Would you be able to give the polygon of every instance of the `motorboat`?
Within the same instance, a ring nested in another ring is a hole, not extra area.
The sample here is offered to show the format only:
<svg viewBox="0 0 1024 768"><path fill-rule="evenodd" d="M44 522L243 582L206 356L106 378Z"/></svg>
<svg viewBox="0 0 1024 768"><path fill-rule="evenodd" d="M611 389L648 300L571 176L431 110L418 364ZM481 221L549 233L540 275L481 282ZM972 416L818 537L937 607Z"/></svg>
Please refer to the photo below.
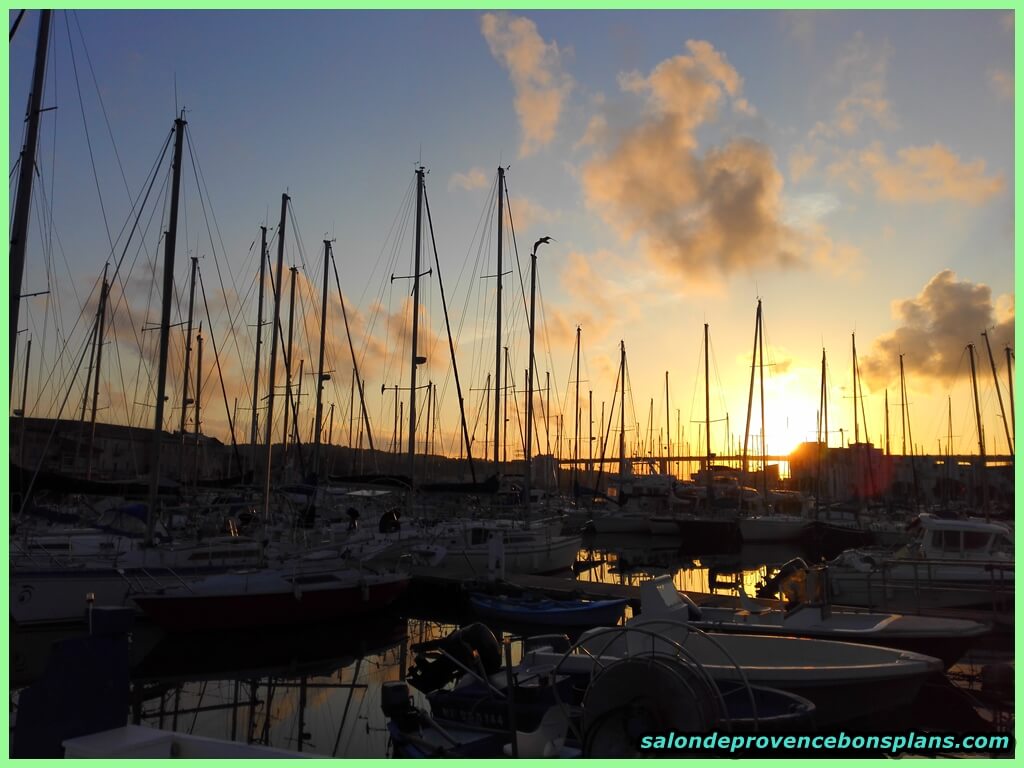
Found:
<svg viewBox="0 0 1024 768"><path fill-rule="evenodd" d="M642 654L597 666L586 675L535 661L536 653L557 652L561 660L570 646L566 636L546 635L525 640L523 662L516 666L502 666L501 646L487 628L474 623L444 638L413 646L417 658L406 679L427 696L430 711L412 706L406 682L391 683L381 698L397 756L497 756L500 745L508 756L514 730L520 756L542 757L565 756L564 747L581 751L585 758L637 754L639 745L634 732L710 733L716 728L739 733L807 729L811 724L815 705L798 695L751 685L741 680L715 681L687 660L658 654Z"/></svg>
<svg viewBox="0 0 1024 768"><path fill-rule="evenodd" d="M683 602L669 580L657 581L658 603L650 601L641 615L627 621L625 627L589 629L578 640L579 651L570 655L549 651L538 651L524 657L524 664L547 665L568 673L589 674L619 659L643 653L657 653L684 657L707 672L716 682L741 680L749 684L781 689L807 698L817 706L815 721L818 727L876 722L877 718L909 707L927 678L943 668L940 659L912 652L848 642L785 636L702 631L688 622L699 618L691 605Z"/></svg>
<svg viewBox="0 0 1024 768"><path fill-rule="evenodd" d="M469 599L475 612L482 617L521 624L563 627L589 627L615 624L621 619L628 601L624 599L602 600L586 600L580 599L566 600L540 599L524 597L494 596L473 593Z"/></svg>
<svg viewBox="0 0 1024 768"><path fill-rule="evenodd" d="M955 519L942 518L930 513L922 513L912 527L914 537L908 545L894 553L859 549L845 551L829 563L829 582L832 601L838 604L917 612L940 609L975 608L995 611L1012 609L1014 596L1014 551L1012 530L1007 525L977 518Z"/></svg>
<svg viewBox="0 0 1024 768"><path fill-rule="evenodd" d="M939 658L947 668L959 660L969 648L990 631L990 626L969 620L836 609L827 600L827 568L817 567L796 572L799 586L787 585L787 592L796 599L776 605L753 600L741 595L741 608L695 606L686 595L673 596L674 588L669 577L660 577L641 584L641 615L669 614L685 612L690 625L706 631L781 636L790 636L853 642L911 651Z"/></svg>

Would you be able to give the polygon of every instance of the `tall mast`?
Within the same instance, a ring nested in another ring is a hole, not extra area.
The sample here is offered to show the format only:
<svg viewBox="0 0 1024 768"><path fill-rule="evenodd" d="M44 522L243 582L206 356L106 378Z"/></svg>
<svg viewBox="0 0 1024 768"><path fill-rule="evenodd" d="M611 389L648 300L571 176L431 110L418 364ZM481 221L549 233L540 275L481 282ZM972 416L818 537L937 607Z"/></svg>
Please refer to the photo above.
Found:
<svg viewBox="0 0 1024 768"><path fill-rule="evenodd" d="M709 333L709 327L707 323L704 324L704 348L705 388L705 428L706 450L705 470L708 487L708 507L711 501L710 495L712 486L711 469L711 460L712 458L710 440L710 430L709 367L709 345L708 341Z"/></svg>
<svg viewBox="0 0 1024 768"><path fill-rule="evenodd" d="M21 428L19 452L19 465L24 466L24 454L26 425L27 389L30 366L32 339L30 335L26 345L26 354L22 393L21 394ZM91 445L90 447L90 456L91 454Z"/></svg>
<svg viewBox="0 0 1024 768"><path fill-rule="evenodd" d="M859 423L857 409L857 392L858 388L857 375L857 358L856 351L855 334L851 334L852 344L853 387L853 404L855 428L855 435L854 444L859 443Z"/></svg>
<svg viewBox="0 0 1024 768"><path fill-rule="evenodd" d="M184 479L184 459L186 436L185 429L186 425L187 407L191 402L188 397L190 368L192 345L193 313L195 293L195 282L198 257L191 257L190 286L187 325L186 329L184 358L180 424L179 428L180 436L179 463L179 479Z"/></svg>
<svg viewBox="0 0 1024 768"><path fill-rule="evenodd" d="M494 387L495 385L494 404L494 459L495 467L499 467L499 442L501 422L501 407L502 401L498 391L502 383L501 368L502 346L502 276L504 197L504 167L498 166L498 173L497 246L496 297L496 334Z"/></svg>
<svg viewBox="0 0 1024 768"><path fill-rule="evenodd" d="M530 513L532 470L532 437L533 403L534 354L535 334L535 306L537 255L537 248L542 244L548 242L549 238L544 237L535 242L531 257L531 278L529 332L529 362L528 360L525 442L525 458L524 501L526 513ZM578 325L577 332L577 408L578 411L579 359L579 339L580 330ZM577 417L577 461L578 459L578 442L579 426ZM575 464L574 466L574 493L575 489Z"/></svg>
<svg viewBox="0 0 1024 768"><path fill-rule="evenodd" d="M824 440L826 449L829 443L828 404L828 393L826 371L826 351L823 346L822 355L822 403L824 430Z"/></svg>
<svg viewBox="0 0 1024 768"><path fill-rule="evenodd" d="M86 478L91 479L93 455L93 448L95 437L97 406L101 365L106 308L109 292L109 285L107 281L107 271L109 263L105 265L97 318L97 329L93 391L91 414L90 435L88 449ZM26 386L27 384L27 362L26 364Z"/></svg>
<svg viewBox="0 0 1024 768"><path fill-rule="evenodd" d="M989 512L988 507L987 468L984 437L978 393L975 363L975 347L972 343L967 345L970 355L972 389L975 408L979 450L983 499L983 505L987 520Z"/></svg>
<svg viewBox="0 0 1024 768"><path fill-rule="evenodd" d="M416 169L417 183L417 192L415 230L414 270L413 275L413 312L412 323L409 428L409 463L410 495L409 504L412 505L412 496L414 489L416 422L416 384L417 366L426 360L418 357L419 297L419 286L421 251L422 210L424 182L424 169L421 167Z"/></svg>
<svg viewBox="0 0 1024 768"><path fill-rule="evenodd" d="M761 302L759 298L757 311L758 331L758 346L760 398L761 428L761 444L762 452L761 459L763 497L766 505L768 500L767 473L767 460L765 416L764 378L763 371L763 322L761 310Z"/></svg>
<svg viewBox="0 0 1024 768"><path fill-rule="evenodd" d="M758 342L760 331L760 324L761 302L759 298L757 307L755 323L755 330L751 363L750 381L748 392L748 403L746 423L744 435L742 466L742 471L745 479L748 472L748 449L750 426L750 421L752 413L752 402L756 369L755 366L758 348Z"/></svg>
<svg viewBox="0 0 1024 768"><path fill-rule="evenodd" d="M290 435L289 430L289 418L292 407L292 362L294 318L295 292L297 272L297 267L293 266L290 269L290 290L288 336L285 355L286 391L286 401L283 418L284 418L282 434L284 456L287 456Z"/></svg>
<svg viewBox="0 0 1024 768"><path fill-rule="evenodd" d="M47 52L51 14L51 10L41 10L32 82L27 111L27 131L25 144L21 152L17 193L11 230L9 287L10 305L9 347L10 367L9 383L13 385L15 351L17 340L21 292L30 215L32 187L34 177L42 94L44 87Z"/></svg>
<svg viewBox="0 0 1024 768"><path fill-rule="evenodd" d="M987 332L982 332L981 336L985 339L987 351L989 359L1003 423L1009 451L1009 456L1014 454L1013 444L1001 394L1001 389L999 384L993 356Z"/></svg>
<svg viewBox="0 0 1024 768"><path fill-rule="evenodd" d="M1015 437L1015 421L1014 398L1012 371L1012 358L1013 352L1008 344L1005 348L1007 368L1008 388L1011 412L1012 435Z"/></svg>
<svg viewBox="0 0 1024 768"><path fill-rule="evenodd" d="M162 439L171 307L173 299L175 245L177 230L184 128L187 122L179 116L175 121L175 150L173 163L172 188L168 229L165 234L165 248L157 382L154 422L154 429L151 442L149 468L149 501L145 542L148 546L152 543L157 514L157 501L159 488L161 443Z"/></svg>
<svg viewBox="0 0 1024 768"><path fill-rule="evenodd" d="M884 395L885 427L885 450L886 456L891 456L889 417L888 395L888 391L886 387Z"/></svg>
<svg viewBox="0 0 1024 768"><path fill-rule="evenodd" d="M289 196L285 192L282 197L278 234L278 246L275 271L271 275L274 294L274 307L271 337L271 355L268 388L268 399L266 423L266 459L264 493L264 521L269 521L271 475L272 465L272 435L277 355L280 320L280 312L284 247L287 207Z"/></svg>
<svg viewBox="0 0 1024 768"><path fill-rule="evenodd" d="M624 341L620 341L621 352L620 359L620 383L621 388L620 409L620 429L619 452L619 466L620 484L626 475L625 432L625 375L626 357Z"/></svg>
<svg viewBox="0 0 1024 768"><path fill-rule="evenodd" d="M589 445L588 454L588 485L592 481L593 469L593 405L592 390L588 390L588 410L589 416L588 447Z"/></svg>
<svg viewBox="0 0 1024 768"><path fill-rule="evenodd" d="M200 329L197 339L197 352L196 375L194 406L195 407L194 418L194 467L193 484L198 485L201 423L201 395L202 373L202 353L203 341Z"/></svg>
<svg viewBox="0 0 1024 768"><path fill-rule="evenodd" d="M267 260L267 245L266 238L267 230L266 226L261 226L260 269L258 292L258 311L256 329L255 361L254 365L251 433L250 440L254 457L259 434L258 427L259 379L259 372L261 357L262 335L264 296L265 271Z"/></svg>
<svg viewBox="0 0 1024 768"><path fill-rule="evenodd" d="M320 330L319 349L319 358L316 382L316 401L314 423L314 454L313 461L314 473L319 479L320 461L320 452L323 410L322 396L325 377L324 370L325 340L327 313L329 263L332 256L330 240L324 240L325 249Z"/></svg>
<svg viewBox="0 0 1024 768"><path fill-rule="evenodd" d="M668 474L669 460L671 453L670 413L669 400L669 372L665 371L665 400L666 410L665 415L666 435L665 458L662 469L662 474Z"/></svg>
<svg viewBox="0 0 1024 768"><path fill-rule="evenodd" d="M572 476L574 493L578 483L578 465L580 457L579 447L580 431L579 391L580 367L581 333L581 326L578 325L576 331L576 358L575 407L575 443L574 454L575 462L573 466ZM534 330L531 322L531 333Z"/></svg>

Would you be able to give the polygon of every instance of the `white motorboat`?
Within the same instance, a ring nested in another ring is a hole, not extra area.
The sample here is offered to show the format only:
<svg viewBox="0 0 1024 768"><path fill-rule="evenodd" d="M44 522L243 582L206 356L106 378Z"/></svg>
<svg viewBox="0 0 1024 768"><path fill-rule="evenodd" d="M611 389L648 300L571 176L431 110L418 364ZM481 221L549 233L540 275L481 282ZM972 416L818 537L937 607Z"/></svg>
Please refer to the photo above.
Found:
<svg viewBox="0 0 1024 768"><path fill-rule="evenodd" d="M835 609L825 598L827 571L821 567L809 569L803 579L805 594L796 602L776 607L741 596L742 609L693 605L685 595L678 595L679 603L671 595L675 590L670 578L665 576L641 584L642 614L646 616L680 613L694 626L706 631L803 637L878 645L921 653L939 658L947 668L960 659L969 647L990 631L989 626L969 620Z"/></svg>
<svg viewBox="0 0 1024 768"><path fill-rule="evenodd" d="M707 672L716 681L727 681L776 688L800 695L816 704L816 724L820 727L875 721L881 715L906 709L913 702L927 677L942 670L941 660L908 651L830 640L765 635L704 632L686 623L690 611L669 581L659 583L660 606L651 605L639 616L628 621L625 628L594 629L583 634L578 643L579 651L568 656L550 650L536 649L524 659L524 664L556 666L559 672L577 674L594 672L623 657L652 653L683 657Z"/></svg>
<svg viewBox="0 0 1024 768"><path fill-rule="evenodd" d="M1008 526L976 518L947 519L923 512L915 526L915 537L910 544L894 553L847 549L829 564L829 583L834 603L885 609L917 612L939 609L974 608L999 610L1012 608L1014 593L1014 553L1012 532Z"/></svg>

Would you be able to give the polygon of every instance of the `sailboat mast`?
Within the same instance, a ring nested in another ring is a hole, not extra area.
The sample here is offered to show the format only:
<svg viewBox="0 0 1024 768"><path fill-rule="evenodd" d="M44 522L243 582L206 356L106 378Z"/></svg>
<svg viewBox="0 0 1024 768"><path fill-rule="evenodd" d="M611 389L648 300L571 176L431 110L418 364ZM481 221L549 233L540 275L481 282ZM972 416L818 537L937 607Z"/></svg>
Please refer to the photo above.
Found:
<svg viewBox="0 0 1024 768"><path fill-rule="evenodd" d="M709 327L706 322L704 325L704 357L705 379L705 427L706 449L705 469L706 473L709 493L708 500L710 505L711 475L711 460L712 458L710 440L710 412L709 379Z"/></svg>
<svg viewBox="0 0 1024 768"><path fill-rule="evenodd" d="M499 165L498 172L497 245L496 298L496 331L494 393L494 462L496 470L500 465L499 446L500 430L502 421L501 414L502 400L499 393L502 381L501 372L502 344L502 276L504 197L504 168Z"/></svg>
<svg viewBox="0 0 1024 768"><path fill-rule="evenodd" d="M620 428L619 451L619 467L620 485L625 475L626 464L625 443L625 375L626 357L624 341L620 341L621 354L620 355L620 371L619 375L621 391L620 406Z"/></svg>
<svg viewBox="0 0 1024 768"><path fill-rule="evenodd" d="M975 348L973 343L967 345L970 354L971 378L975 409L980 461L981 465L981 477L983 497L983 504L987 520L988 516L987 479L985 446L977 384L975 361Z"/></svg>
<svg viewBox="0 0 1024 768"><path fill-rule="evenodd" d="M19 465L24 466L24 451L25 443L27 395L27 388L29 376L31 353L32 339L30 335L26 345L26 354L22 393L21 394L21 427L19 453ZM90 447L90 457L91 455L91 445Z"/></svg>
<svg viewBox="0 0 1024 768"><path fill-rule="evenodd" d="M745 480L748 471L748 449L750 426L750 422L752 414L752 400L753 396L759 335L760 333L760 313L761 305L759 299L757 309L751 362L750 383L749 381L747 415L744 436L742 466L742 471Z"/></svg>
<svg viewBox="0 0 1024 768"><path fill-rule="evenodd" d="M1015 417L1014 396L1012 372L1012 360L1013 352L1008 344L1005 348L1007 368L1008 386L1011 414L1012 434L1015 439Z"/></svg>
<svg viewBox="0 0 1024 768"><path fill-rule="evenodd" d="M859 443L859 422L857 408L857 393L858 389L857 376L857 358L856 351L855 334L851 334L852 344L853 389L853 405L855 428L855 435L854 444Z"/></svg>
<svg viewBox="0 0 1024 768"><path fill-rule="evenodd" d="M171 308L173 300L175 247L176 243L181 175L183 140L186 121L179 116L175 121L175 150L173 162L172 187L168 229L165 234L165 248L157 382L154 422L154 429L150 446L149 477L149 500L145 541L148 546L152 543L156 520L160 470L160 452L162 440Z"/></svg>
<svg viewBox="0 0 1024 768"><path fill-rule="evenodd" d="M44 86L51 14L51 10L41 10L32 82L28 105L26 142L21 152L17 193L11 230L9 286L10 306L9 346L10 368L9 384L13 384L15 352L17 341L21 293L29 225L32 190L35 169L42 95Z"/></svg>
<svg viewBox="0 0 1024 768"><path fill-rule="evenodd" d="M103 340L105 325L106 306L109 294L109 285L107 279L108 264L105 266L97 318L97 331L92 404L91 411L89 444L88 445L86 478L91 479L93 455L93 447L95 439L97 406L102 355ZM27 361L26 363L26 387L27 385Z"/></svg>
<svg viewBox="0 0 1024 768"><path fill-rule="evenodd" d="M1001 389L999 384L993 356L987 332L982 332L981 336L985 339L987 351L989 359L996 391L1009 451L1009 455L1013 455L1014 451L1008 423L1001 394Z"/></svg>
<svg viewBox="0 0 1024 768"><path fill-rule="evenodd" d="M274 306L271 337L271 355L268 388L268 399L266 423L266 460L264 490L264 521L269 522L270 493L273 443L272 439L273 413L280 318L280 312L284 247L287 207L289 197L285 192L282 197L278 234L278 247L275 270L271 276L274 295Z"/></svg>
<svg viewBox="0 0 1024 768"><path fill-rule="evenodd" d="M190 368L192 345L193 313L195 294L195 282L198 257L191 257L190 288L184 352L183 375L180 424L179 428L180 436L179 463L178 468L180 478L184 478L184 457L186 437L185 426L186 426L187 408L190 402L188 397Z"/></svg>
<svg viewBox="0 0 1024 768"><path fill-rule="evenodd" d="M292 377L291 372L293 343L295 292L297 272L297 267L293 266L290 269L290 290L288 336L285 355L286 391L286 402L283 416L284 420L282 434L284 456L287 456L290 435L289 430L289 418L292 407Z"/></svg>
<svg viewBox="0 0 1024 768"><path fill-rule="evenodd" d="M539 239L534 245L531 255L531 278L529 332L529 355L528 362L526 402L524 501L526 513L530 513L532 474L532 438L533 404L534 360L535 336L535 307L537 256L537 249L543 241ZM577 409L578 412L579 360L579 351L580 329L578 325L577 332ZM578 459L578 443L579 425L577 416L577 461ZM574 490L576 468L574 464Z"/></svg>
<svg viewBox="0 0 1024 768"><path fill-rule="evenodd" d="M572 474L573 484L573 488L576 488L578 481L578 473L579 469L578 464L580 457L579 447L580 429L579 393L580 375L581 328L581 327L578 325L576 331L576 366L575 370L576 374L575 391L575 442L574 455L575 461ZM531 334L533 329L531 320Z"/></svg>
<svg viewBox="0 0 1024 768"><path fill-rule="evenodd" d="M884 394L885 428L885 452L887 457L891 456L890 435L889 409L888 400L888 391L886 387Z"/></svg>
<svg viewBox="0 0 1024 768"><path fill-rule="evenodd" d="M662 474L669 474L669 460L671 456L671 449L672 443L671 439L670 422L669 384L669 372L665 371L665 403L666 407L665 418L665 433L666 437L665 458L662 468Z"/></svg>
<svg viewBox="0 0 1024 768"><path fill-rule="evenodd" d="M266 226L261 226L260 273L258 292L258 308L256 332L255 360L254 365L251 434L250 440L254 453L258 438L259 371L261 356L265 273L267 258Z"/></svg>
<svg viewBox="0 0 1024 768"><path fill-rule="evenodd" d="M409 426L409 466L410 494L409 503L411 508L415 481L416 399L416 381L417 367L421 360L418 355L419 303L419 286L421 254L422 215L424 180L424 169L420 167L416 169L417 183L417 193L415 227L415 241L413 283L413 312L412 323Z"/></svg>
<svg viewBox="0 0 1024 768"><path fill-rule="evenodd" d="M323 400L322 402L324 375L325 338L326 331L329 265L332 255L331 244L329 240L324 240L325 247L321 313L318 368L316 382L316 401L314 423L314 449L313 464L314 474L319 477L320 463L320 453L323 410Z"/></svg>
<svg viewBox="0 0 1024 768"><path fill-rule="evenodd" d="M758 331L758 348L759 370L760 400L761 426L761 446L762 452L761 456L762 482L763 497L766 504L768 499L767 472L767 460L765 416L764 378L763 371L763 324L761 300L758 299L757 315Z"/></svg>
<svg viewBox="0 0 1024 768"><path fill-rule="evenodd" d="M199 474L199 463L201 422L201 395L202 373L202 356L203 340L200 329L197 339L197 351L196 374L194 406L195 406L194 419L194 467L193 484L197 485Z"/></svg>

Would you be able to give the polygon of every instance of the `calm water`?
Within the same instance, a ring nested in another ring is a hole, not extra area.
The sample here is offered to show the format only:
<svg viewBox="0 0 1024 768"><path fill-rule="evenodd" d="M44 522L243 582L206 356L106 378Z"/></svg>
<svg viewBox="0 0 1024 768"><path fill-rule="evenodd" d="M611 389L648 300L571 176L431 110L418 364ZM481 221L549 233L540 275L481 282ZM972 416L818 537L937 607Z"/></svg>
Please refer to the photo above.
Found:
<svg viewBox="0 0 1024 768"><path fill-rule="evenodd" d="M138 625L133 633L131 660L132 711L128 720L166 729L340 757L373 758L388 756L388 735L380 704L382 683L403 679L403 670L413 660L409 645L447 635L458 625L473 620L463 595L419 595L399 608L393 617L341 626L202 635L168 635L151 626ZM678 589L736 594L738 583L753 595L760 581L796 553L814 560L812 553L795 551L793 546L746 548L737 552L699 555L685 553L677 543L643 537L590 538L578 557L585 565L576 578L634 585L655 575L670 574ZM66 633L14 632L11 662L13 701L17 702L17 690L40 676L50 646ZM969 683L981 669L968 660L954 671ZM1003 651L982 658L986 661L1009 657Z"/></svg>

